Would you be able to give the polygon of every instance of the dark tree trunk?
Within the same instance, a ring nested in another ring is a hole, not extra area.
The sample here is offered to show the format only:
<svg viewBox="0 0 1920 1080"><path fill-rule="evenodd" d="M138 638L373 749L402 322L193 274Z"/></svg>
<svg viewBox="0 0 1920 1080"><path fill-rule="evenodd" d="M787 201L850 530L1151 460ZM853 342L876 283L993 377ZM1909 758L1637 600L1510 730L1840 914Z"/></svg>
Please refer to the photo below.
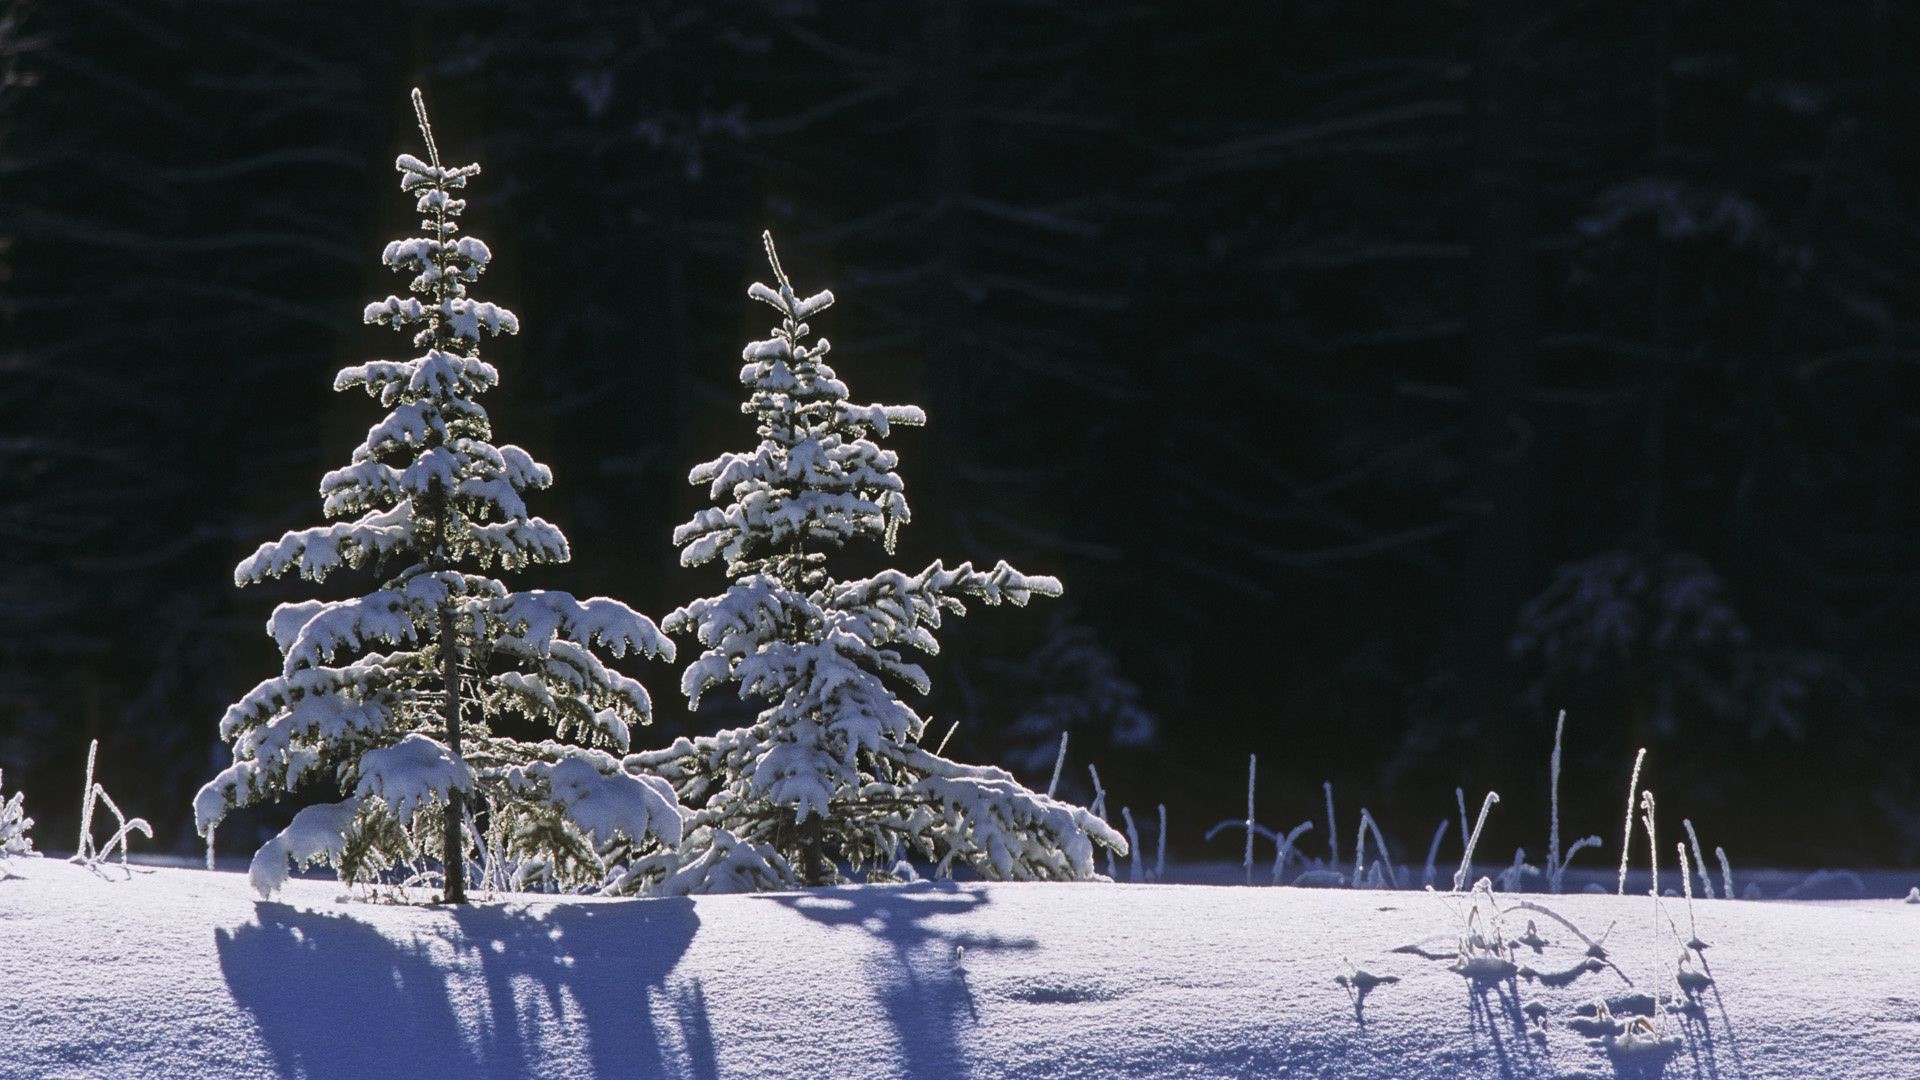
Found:
<svg viewBox="0 0 1920 1080"><path fill-rule="evenodd" d="M824 819L816 813L803 824L803 857L806 864L804 876L807 885L817 887L829 884L825 869L825 860L823 850L823 837Z"/></svg>
<svg viewBox="0 0 1920 1080"><path fill-rule="evenodd" d="M443 901L449 904L466 904L463 831L464 817L464 800L461 791L449 790L446 810L443 854L444 884ZM443 609L440 618L440 642L443 664L446 744L455 761L461 760L461 732L458 660L451 609Z"/></svg>

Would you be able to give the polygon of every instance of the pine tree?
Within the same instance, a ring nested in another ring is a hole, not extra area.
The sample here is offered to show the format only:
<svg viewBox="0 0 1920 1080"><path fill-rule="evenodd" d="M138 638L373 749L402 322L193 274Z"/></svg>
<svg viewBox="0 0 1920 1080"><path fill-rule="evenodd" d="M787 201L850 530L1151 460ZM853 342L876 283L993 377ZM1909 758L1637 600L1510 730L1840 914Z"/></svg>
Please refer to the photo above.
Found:
<svg viewBox="0 0 1920 1080"><path fill-rule="evenodd" d="M708 485L716 503L674 532L685 566L723 560L731 583L725 592L678 608L664 623L670 633L692 633L704 650L683 673L682 688L696 709L703 695L729 683L764 706L753 724L626 758L629 770L668 778L693 811L682 850L635 867L651 886L662 892L729 891L833 881L839 862L886 871L904 849L916 852L945 874L961 864L990 879L1086 879L1094 876L1094 842L1125 853L1126 841L1096 815L1025 789L1005 770L958 764L920 746L927 724L892 688L897 683L927 693L928 677L905 650L933 653L943 613L964 614L968 598L991 605L1062 593L1056 578L1024 575L1001 562L988 572L934 563L915 575L890 570L859 580L837 581L827 567L828 554L855 540L879 541L888 553L909 514L895 454L876 445L893 427L925 423L916 406L855 405L826 360L829 342L810 344L808 320L834 302L828 291L802 298L793 291L767 235L767 252L778 288L755 283L749 295L775 308L782 320L771 338L748 345L739 379L751 394L742 411L756 417L759 446L747 453L727 453L692 470L690 482Z"/></svg>
<svg viewBox="0 0 1920 1080"><path fill-rule="evenodd" d="M551 472L515 445L494 445L487 412L475 399L498 382L498 372L478 356L481 337L519 332L514 313L468 294L491 258L483 242L457 233L463 190L480 167L442 165L418 90L412 97L428 159L400 155L401 191L414 196L426 235L387 244L382 262L412 277L409 295L367 305L364 321L412 334L414 360L369 362L339 371L334 390L363 389L388 410L342 467L320 482L326 514L350 520L294 532L261 547L234 571L241 586L292 572L317 582L342 569L372 568L385 580L357 600L282 604L266 627L283 656L282 670L228 709L219 730L233 745L234 763L200 791L195 807L199 831L208 837L229 810L317 784L335 783L345 800L305 808L253 858L252 881L264 895L280 886L292 862L327 861L348 881L373 881L391 866L439 859L447 903L464 902L466 861L485 831L488 852L517 870L511 885L618 885L630 855L658 843L677 844L682 819L666 783L625 773L612 752L626 752L631 726L650 722L650 698L639 683L607 667L591 648L672 659L675 650L652 622L615 600L547 591L513 591L483 571L565 562L570 550L559 528L528 513L522 494L551 484ZM515 731L548 730L552 737L524 740Z"/></svg>

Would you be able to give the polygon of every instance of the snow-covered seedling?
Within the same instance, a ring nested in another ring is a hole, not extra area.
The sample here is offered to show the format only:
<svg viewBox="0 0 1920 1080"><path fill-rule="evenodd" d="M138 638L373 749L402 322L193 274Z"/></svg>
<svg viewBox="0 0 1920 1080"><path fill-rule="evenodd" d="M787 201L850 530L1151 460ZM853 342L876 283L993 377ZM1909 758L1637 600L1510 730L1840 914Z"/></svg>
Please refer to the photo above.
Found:
<svg viewBox="0 0 1920 1080"><path fill-rule="evenodd" d="M835 302L830 291L804 296L794 290L767 236L774 285L754 284L748 294L779 313L771 338L747 345L740 374L760 442L694 467L689 477L717 503L674 531L684 566L721 561L731 582L723 593L686 604L664 622L670 632L692 635L702 650L685 671L681 687L696 707L703 696L729 684L762 707L752 724L627 757L629 771L670 781L693 811L681 853L651 861L646 870L665 891L709 891L735 884L688 876L725 833L739 858L758 857L757 879L779 885L831 883L843 862L855 868L886 858L900 842L944 873L961 864L989 879L1086 879L1095 876L1095 845L1127 853L1127 840L1093 813L1029 790L1002 769L960 764L921 746L927 724L895 691L896 684L927 692L928 676L907 654L934 652L943 615L965 613L967 602L1026 604L1030 597L1059 595L1057 579L1022 574L1003 562L986 571L936 562L915 574L889 569L870 577L842 581L828 568L828 555L855 541L876 541L889 552L909 514L895 454L877 445L893 428L925 422L917 407L857 404L827 361L829 343L812 339L809 322Z"/></svg>
<svg viewBox="0 0 1920 1080"><path fill-rule="evenodd" d="M367 305L364 320L408 335L419 356L347 366L333 380L336 391L363 390L386 410L344 467L325 474L320 486L326 515L344 520L283 535L238 564L234 581L243 586L294 572L317 583L342 570L372 569L382 580L358 599L282 604L266 623L283 659L281 669L229 708L219 727L235 758L195 799L197 828L207 836L230 810L313 786L333 786L345 800L307 807L255 854L250 879L263 895L280 887L291 863L328 862L349 882L373 881L390 866L439 859L446 902L464 902L467 854L480 846L470 822L493 834L518 871L515 886L620 886L630 855L679 840L681 817L670 787L619 768L633 726L650 722L650 700L638 682L609 668L595 652L673 658L673 648L652 622L617 601L543 591L513 591L483 571L565 562L570 550L559 528L529 513L522 495L551 484L552 473L519 447L495 443L488 415L477 399L498 383L498 372L478 355L483 337L519 332L515 314L468 292L491 260L485 243L457 231L463 192L479 165L442 165L418 90L412 96L428 159L399 155L401 190L414 198L424 235L387 244L381 261L411 278L408 295ZM497 723L509 716L552 736L530 742Z"/></svg>
<svg viewBox="0 0 1920 1080"><path fill-rule="evenodd" d="M24 792L16 792L9 798L4 795L4 787L0 785L0 860L12 856L34 855L30 832L34 823L24 812ZM4 781L4 774L0 772L0 781Z"/></svg>

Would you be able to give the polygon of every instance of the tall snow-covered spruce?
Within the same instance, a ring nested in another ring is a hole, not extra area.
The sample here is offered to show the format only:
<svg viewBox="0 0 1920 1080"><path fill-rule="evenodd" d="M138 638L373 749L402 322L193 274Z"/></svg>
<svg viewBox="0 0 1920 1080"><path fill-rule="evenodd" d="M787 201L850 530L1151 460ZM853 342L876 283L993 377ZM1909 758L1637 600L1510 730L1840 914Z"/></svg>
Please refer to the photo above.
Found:
<svg viewBox="0 0 1920 1080"><path fill-rule="evenodd" d="M763 706L753 724L624 759L633 774L667 778L692 810L681 848L635 865L650 887L664 893L735 891L835 881L841 863L886 874L904 852L916 854L944 873L961 864L992 880L1093 879L1095 843L1125 854L1127 841L1097 815L1026 789L1003 769L959 764L921 746L927 723L893 690L896 683L926 693L928 676L905 652L934 653L942 613L964 614L967 600L1024 605L1032 595L1060 595L1056 578L1024 575L1001 562L988 572L934 563L915 575L892 570L857 580L839 581L827 570L827 555L854 540L878 541L891 554L897 529L910 518L894 453L875 444L895 426L923 424L925 415L915 406L855 405L826 360L829 342L810 343L808 320L834 303L831 293L797 296L780 265L770 235L764 238L776 285L754 284L748 294L780 313L772 338L748 345L740 375L761 442L746 453L728 453L691 470L690 482L708 486L715 503L673 534L685 566L723 560L731 583L721 595L693 601L664 620L669 633L692 633L703 650L684 672L682 688L696 709L702 696L726 684Z"/></svg>
<svg viewBox="0 0 1920 1080"><path fill-rule="evenodd" d="M482 337L519 332L514 313L468 294L491 258L483 242L457 233L462 191L480 167L442 165L418 90L412 97L428 159L400 155L401 190L415 198L424 235L387 244L382 262L411 277L410 294L367 305L364 319L410 335L417 358L348 366L333 381L336 391L363 389L387 410L343 467L320 481L325 513L345 521L294 532L263 545L234 571L239 586L294 572L318 583L337 571L370 567L382 580L372 592L353 599L282 604L266 624L283 657L282 669L229 708L219 727L235 758L195 799L197 827L207 837L230 810L312 786L334 786L345 800L308 806L254 855L250 878L262 895L278 888L292 863L328 862L349 882L376 881L395 867L418 869L439 862L446 902L465 901L467 861L480 851L503 886L620 887L632 857L680 841L682 814L667 783L621 769L632 725L650 722L650 698L638 682L611 669L592 650L672 659L675 650L652 622L617 601L549 591L513 591L483 571L565 562L569 547L559 528L527 512L522 493L550 485L552 473L515 445L496 445L479 396L498 382L497 371L478 356Z"/></svg>

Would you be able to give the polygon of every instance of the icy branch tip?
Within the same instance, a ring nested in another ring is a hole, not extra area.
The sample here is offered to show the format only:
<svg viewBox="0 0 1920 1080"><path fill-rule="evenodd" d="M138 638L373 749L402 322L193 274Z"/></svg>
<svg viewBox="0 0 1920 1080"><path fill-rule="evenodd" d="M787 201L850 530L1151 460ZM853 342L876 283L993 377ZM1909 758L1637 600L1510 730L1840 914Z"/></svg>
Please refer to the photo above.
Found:
<svg viewBox="0 0 1920 1080"><path fill-rule="evenodd" d="M790 283L779 261L772 236L770 230L763 230L763 242L773 271L780 284L784 287L790 288Z"/></svg>
<svg viewBox="0 0 1920 1080"><path fill-rule="evenodd" d="M429 156L430 164L436 168L441 166L430 125L422 91L416 87L411 90L411 98L419 128L423 136Z"/></svg>

